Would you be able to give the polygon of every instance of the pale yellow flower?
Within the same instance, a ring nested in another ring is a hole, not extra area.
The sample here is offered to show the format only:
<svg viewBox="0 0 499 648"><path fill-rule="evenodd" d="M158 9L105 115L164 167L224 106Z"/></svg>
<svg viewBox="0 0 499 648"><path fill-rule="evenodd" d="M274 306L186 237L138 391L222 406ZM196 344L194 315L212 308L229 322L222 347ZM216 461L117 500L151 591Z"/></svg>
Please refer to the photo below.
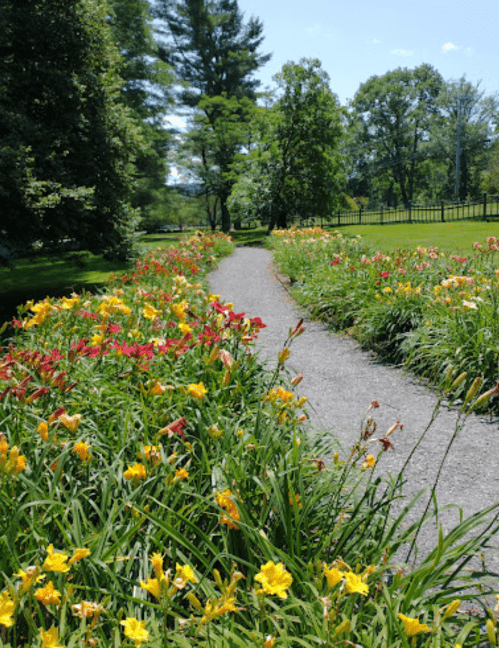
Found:
<svg viewBox="0 0 499 648"><path fill-rule="evenodd" d="M73 614L81 619L82 618L88 618L92 617L97 614L102 610L102 605L96 603L83 600L81 603L72 605Z"/></svg>

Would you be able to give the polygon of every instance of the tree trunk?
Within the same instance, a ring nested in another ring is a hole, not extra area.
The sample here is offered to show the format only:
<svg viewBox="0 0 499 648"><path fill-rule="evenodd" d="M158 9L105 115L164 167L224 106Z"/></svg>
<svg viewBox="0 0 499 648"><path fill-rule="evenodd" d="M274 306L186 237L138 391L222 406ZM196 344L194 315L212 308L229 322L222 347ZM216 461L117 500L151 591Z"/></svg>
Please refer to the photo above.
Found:
<svg viewBox="0 0 499 648"><path fill-rule="evenodd" d="M227 200L227 196L220 196L221 208L221 228L223 232L227 234L230 232L231 224L230 214L226 204Z"/></svg>

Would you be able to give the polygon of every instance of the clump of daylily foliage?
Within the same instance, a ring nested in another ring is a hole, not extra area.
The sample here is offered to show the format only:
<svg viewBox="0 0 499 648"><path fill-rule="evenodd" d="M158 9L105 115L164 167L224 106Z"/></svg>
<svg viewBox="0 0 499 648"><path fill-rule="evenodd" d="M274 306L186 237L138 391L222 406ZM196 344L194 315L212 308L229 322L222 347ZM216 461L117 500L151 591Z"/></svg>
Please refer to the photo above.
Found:
<svg viewBox="0 0 499 648"><path fill-rule="evenodd" d="M102 294L83 293L24 305L9 326L12 336L0 353L0 646L55 648L77 646L227 647L336 646L472 646L495 641L497 610L491 609L484 595L493 593L484 573L476 574L463 568L466 555L480 552L496 529L493 510L480 513L440 538L439 547L411 568L400 558L430 514L415 523L403 525L411 506L390 514L392 502L400 495L397 480L385 481L375 475L378 464L396 441L398 422L383 434L374 435L375 400L369 406L358 443L343 453L331 438L315 442L305 434L306 400L295 395L294 388L302 378L286 372L292 341L304 331L301 321L290 332L272 370L262 366L252 344L264 324L259 318L249 318L206 288L205 275L233 246L228 236L197 234L174 248L153 250L125 275L114 277ZM453 391L460 377L447 373L447 392ZM328 466L322 457L335 457Z"/></svg>
<svg viewBox="0 0 499 648"><path fill-rule="evenodd" d="M317 227L303 230L281 230L274 233L272 242L280 269L295 281L295 294L312 312L338 330L348 329L366 347L373 349L390 361L400 363L438 384L451 366L458 374L467 373L462 389L469 387L477 376L481 379L483 388L493 389L497 387L499 351L499 320L497 316L499 301L499 238L490 236L482 243L474 243L466 257L442 252L436 247L396 250L389 254L372 249L360 237L346 238L339 231L329 232Z"/></svg>

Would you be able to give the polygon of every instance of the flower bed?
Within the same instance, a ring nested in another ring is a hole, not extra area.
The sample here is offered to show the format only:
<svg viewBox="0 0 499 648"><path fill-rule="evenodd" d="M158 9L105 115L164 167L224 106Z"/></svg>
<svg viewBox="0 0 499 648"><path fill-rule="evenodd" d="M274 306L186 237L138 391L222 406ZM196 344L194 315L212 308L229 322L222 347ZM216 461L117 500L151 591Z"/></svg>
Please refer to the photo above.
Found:
<svg viewBox="0 0 499 648"><path fill-rule="evenodd" d="M499 320L497 316L499 301L499 239L489 236L483 244L475 243L467 257L445 254L434 247L398 250L389 255L369 248L360 237L346 238L337 232L331 233L316 228L312 230L277 231L273 238L277 261L282 271L295 281L295 294L314 314L338 330L348 329L367 348L373 349L392 362L401 363L438 385L452 367L455 374L467 373L461 389L465 391L478 376L484 389L493 389L497 383Z"/></svg>
<svg viewBox="0 0 499 648"><path fill-rule="evenodd" d="M434 646L477 645L484 638L483 617L463 608L466 598L481 606L476 585L487 591L483 574L476 579L461 568L467 554L480 551L496 528L490 510L465 521L442 539L437 550L413 569L393 566L393 556L411 541L420 525L401 526L409 506L393 519L389 513L400 486L375 477L377 462L396 437L397 424L382 435L373 436L374 401L357 444L326 466L321 457L333 447L334 439L315 443L303 434L306 403L292 392L299 378L288 375L285 365L293 339L304 331L300 322L289 335L276 361L275 372L262 369L252 345L264 323L250 318L208 291L202 278L232 246L228 237L196 235L173 250L153 251L126 275L114 277L103 295L79 294L27 304L13 322L13 337L0 356L0 646L205 646L250 647L340 645L404 646L429 640ZM490 613L489 633L495 632L495 617ZM470 529L478 530L472 541L466 538Z"/></svg>

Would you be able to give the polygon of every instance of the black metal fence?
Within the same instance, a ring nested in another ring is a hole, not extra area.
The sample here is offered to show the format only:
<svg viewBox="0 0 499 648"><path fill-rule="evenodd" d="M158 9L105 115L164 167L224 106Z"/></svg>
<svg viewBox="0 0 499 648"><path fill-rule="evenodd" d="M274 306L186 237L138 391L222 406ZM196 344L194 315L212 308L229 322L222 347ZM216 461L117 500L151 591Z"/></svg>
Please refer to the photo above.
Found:
<svg viewBox="0 0 499 648"><path fill-rule="evenodd" d="M480 220L492 220L499 219L499 196L489 196L484 193L481 199L450 203L444 202L422 205L411 205L407 208L394 208L382 207L377 210L369 210L361 208L355 211L343 211L335 213L330 221L321 222L321 225L339 227L349 225L371 224L376 225L399 223L424 222L446 222L471 219Z"/></svg>

